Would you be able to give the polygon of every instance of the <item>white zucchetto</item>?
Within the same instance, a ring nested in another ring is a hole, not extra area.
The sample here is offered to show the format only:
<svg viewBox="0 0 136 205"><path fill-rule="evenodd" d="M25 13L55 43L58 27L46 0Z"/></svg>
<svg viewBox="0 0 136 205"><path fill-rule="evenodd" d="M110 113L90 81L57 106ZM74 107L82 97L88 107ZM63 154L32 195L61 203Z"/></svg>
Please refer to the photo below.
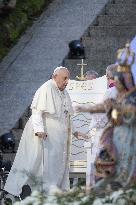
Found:
<svg viewBox="0 0 136 205"><path fill-rule="evenodd" d="M60 66L58 67L57 67L54 69L53 74L54 74L59 70L64 69L68 69L66 67Z"/></svg>

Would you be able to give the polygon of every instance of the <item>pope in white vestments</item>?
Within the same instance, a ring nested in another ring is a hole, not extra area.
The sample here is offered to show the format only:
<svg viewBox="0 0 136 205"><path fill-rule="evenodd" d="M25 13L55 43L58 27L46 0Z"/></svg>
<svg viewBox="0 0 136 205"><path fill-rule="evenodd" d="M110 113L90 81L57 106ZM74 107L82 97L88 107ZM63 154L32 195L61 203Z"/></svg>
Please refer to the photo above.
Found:
<svg viewBox="0 0 136 205"><path fill-rule="evenodd" d="M37 91L33 99L31 106L32 111L32 115L29 119L25 127L22 135L17 153L10 172L5 185L4 190L18 197L22 191L23 185L28 184L32 189L38 189L38 184L41 179L41 186L44 191L49 191L52 186L55 186L64 191L67 191L69 188L69 157L70 135L70 115L73 111L72 110L71 101L69 96L65 88L68 82L69 76L69 71L63 67L59 67L53 71L53 78L42 85ZM34 183L33 176L38 182L37 184Z"/></svg>

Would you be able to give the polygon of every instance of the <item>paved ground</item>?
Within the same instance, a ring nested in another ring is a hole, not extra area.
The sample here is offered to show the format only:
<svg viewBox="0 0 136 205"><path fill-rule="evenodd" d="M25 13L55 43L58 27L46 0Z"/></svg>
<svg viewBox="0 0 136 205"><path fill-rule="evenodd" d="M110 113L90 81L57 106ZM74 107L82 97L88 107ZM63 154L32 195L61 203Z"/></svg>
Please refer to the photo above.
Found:
<svg viewBox="0 0 136 205"><path fill-rule="evenodd" d="M72 40L79 39L87 28L109 0L54 0L48 8L34 24L31 28L27 30L25 34L20 40L17 45L13 48L9 54L3 61L0 65L0 131L0 135L11 129L27 107L31 103L32 97L38 87L49 78L53 70L56 66L60 65L62 61L68 52L68 43Z"/></svg>

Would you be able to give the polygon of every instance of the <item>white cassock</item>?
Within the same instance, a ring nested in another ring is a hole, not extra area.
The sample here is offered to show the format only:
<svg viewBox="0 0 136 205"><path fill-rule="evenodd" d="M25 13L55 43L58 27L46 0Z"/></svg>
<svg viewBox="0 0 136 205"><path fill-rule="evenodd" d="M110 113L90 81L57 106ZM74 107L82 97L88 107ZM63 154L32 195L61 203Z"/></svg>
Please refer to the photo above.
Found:
<svg viewBox="0 0 136 205"><path fill-rule="evenodd" d="M70 98L66 90L62 91L59 90L54 80L51 79L42 85L37 91L34 97L31 107L32 111L32 115L29 119L25 127L22 135L17 153L10 172L7 179L4 189L8 192L16 196L18 196L22 191L23 185L28 184L32 189L38 189L38 183L42 182L42 187L45 191L49 190L51 186L56 186L64 191L69 190L69 166L70 140L70 120L69 115L73 112ZM47 137L46 140L39 139L34 133L43 131L47 133ZM33 180L33 176L38 182L35 187L35 181Z"/></svg>

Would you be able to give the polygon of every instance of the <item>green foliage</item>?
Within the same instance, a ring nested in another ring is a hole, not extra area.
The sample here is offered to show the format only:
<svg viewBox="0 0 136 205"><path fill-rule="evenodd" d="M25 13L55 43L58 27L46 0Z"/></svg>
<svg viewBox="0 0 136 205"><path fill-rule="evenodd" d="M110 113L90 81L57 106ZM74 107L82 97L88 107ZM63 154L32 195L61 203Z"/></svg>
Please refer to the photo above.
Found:
<svg viewBox="0 0 136 205"><path fill-rule="evenodd" d="M45 4L45 0L28 0L30 1L25 0L24 2L25 2L22 6L24 10L29 14L27 15L32 15L38 13L44 5Z"/></svg>
<svg viewBox="0 0 136 205"><path fill-rule="evenodd" d="M4 48L0 48L0 59L4 58L2 57L6 55L9 50L8 48L2 47Z"/></svg>
<svg viewBox="0 0 136 205"><path fill-rule="evenodd" d="M3 28L4 26L8 35L8 40L9 38L10 43L15 43L18 38L22 32L26 28L27 22L28 21L26 13L20 12L22 11L18 11L16 12L12 14L14 15L9 16L9 19L5 19L7 20L3 23Z"/></svg>
<svg viewBox="0 0 136 205"><path fill-rule="evenodd" d="M16 42L27 27L29 25L32 23L33 18L37 17L37 15L39 15L45 7L51 0L17 0L17 3L15 8L11 13L4 15L0 17L0 60L6 55L9 50Z"/></svg>

